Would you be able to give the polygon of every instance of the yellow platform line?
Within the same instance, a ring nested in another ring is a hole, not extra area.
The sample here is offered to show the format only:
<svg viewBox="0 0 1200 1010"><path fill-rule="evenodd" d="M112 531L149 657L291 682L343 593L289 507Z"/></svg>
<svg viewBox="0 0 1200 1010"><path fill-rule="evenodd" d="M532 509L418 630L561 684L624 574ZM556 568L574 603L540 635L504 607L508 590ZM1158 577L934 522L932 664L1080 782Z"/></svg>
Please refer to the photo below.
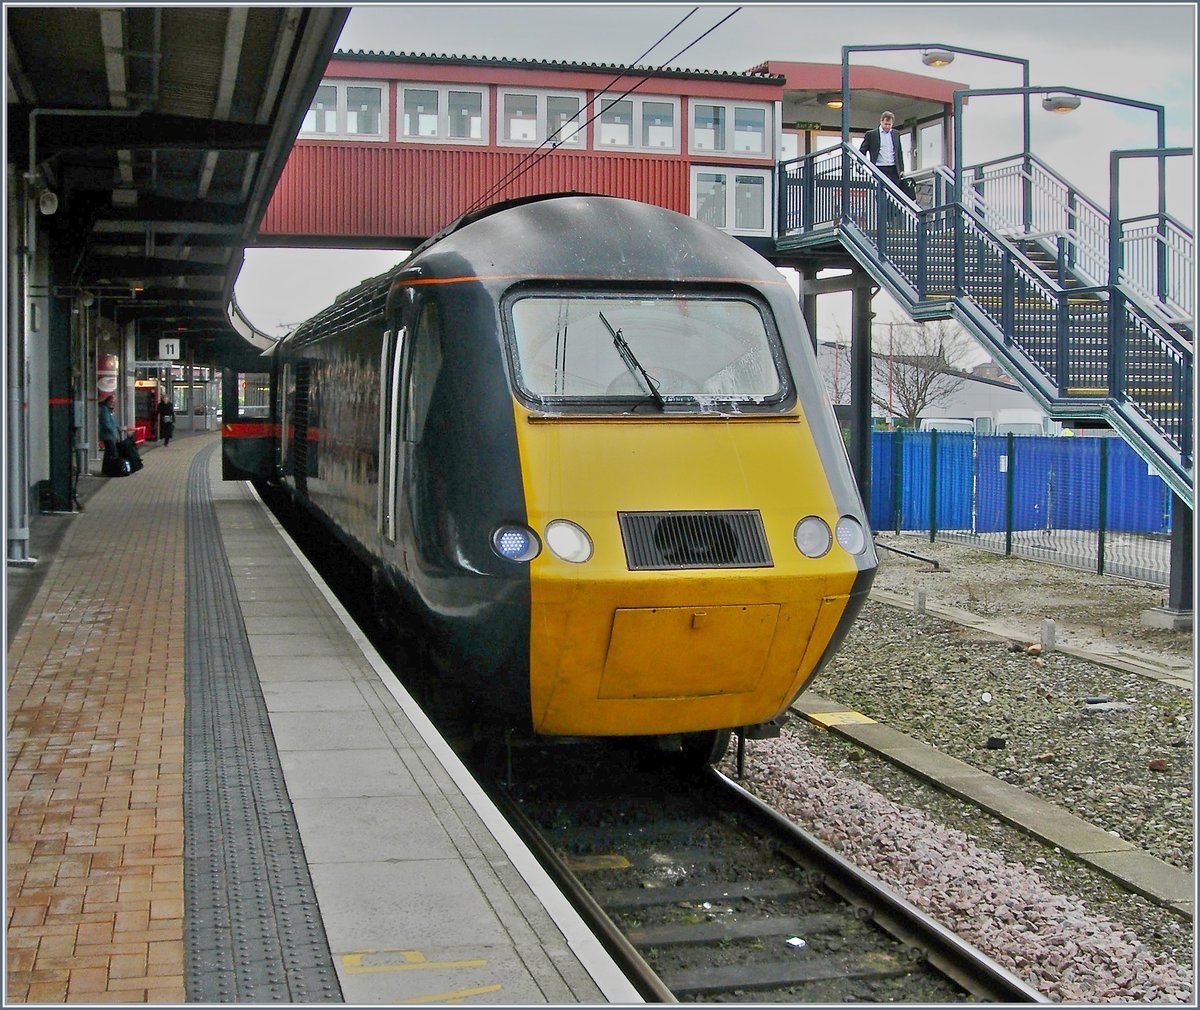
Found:
<svg viewBox="0 0 1200 1010"><path fill-rule="evenodd" d="M453 1003L461 1003L474 996L501 991L503 987L499 984L488 985L406 998L397 1000L398 1004Z"/></svg>
<svg viewBox="0 0 1200 1010"><path fill-rule="evenodd" d="M836 725L859 724L873 724L877 721L855 710L845 710L834 712L803 712L806 719L819 727L826 729Z"/></svg>

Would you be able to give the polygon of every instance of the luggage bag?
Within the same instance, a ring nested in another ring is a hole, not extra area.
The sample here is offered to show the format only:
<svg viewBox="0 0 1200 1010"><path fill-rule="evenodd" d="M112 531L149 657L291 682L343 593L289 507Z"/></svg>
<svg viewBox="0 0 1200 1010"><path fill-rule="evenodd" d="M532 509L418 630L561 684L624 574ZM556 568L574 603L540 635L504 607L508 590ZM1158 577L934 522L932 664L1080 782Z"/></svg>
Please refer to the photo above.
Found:
<svg viewBox="0 0 1200 1010"><path fill-rule="evenodd" d="M118 460L124 464L126 474L140 470L144 465L137 450L133 435L128 435L118 443Z"/></svg>

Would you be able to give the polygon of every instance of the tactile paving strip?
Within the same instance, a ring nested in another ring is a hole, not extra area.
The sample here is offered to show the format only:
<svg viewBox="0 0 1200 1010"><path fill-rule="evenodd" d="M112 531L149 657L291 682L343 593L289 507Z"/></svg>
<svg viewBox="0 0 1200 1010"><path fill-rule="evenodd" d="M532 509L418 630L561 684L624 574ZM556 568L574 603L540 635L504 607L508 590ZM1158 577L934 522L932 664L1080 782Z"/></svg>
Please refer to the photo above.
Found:
<svg viewBox="0 0 1200 1010"><path fill-rule="evenodd" d="M343 1001L257 677L209 489L209 464L216 445L199 453L190 468L187 495L185 659L186 694L184 795L185 983L189 1003L299 1003Z"/></svg>

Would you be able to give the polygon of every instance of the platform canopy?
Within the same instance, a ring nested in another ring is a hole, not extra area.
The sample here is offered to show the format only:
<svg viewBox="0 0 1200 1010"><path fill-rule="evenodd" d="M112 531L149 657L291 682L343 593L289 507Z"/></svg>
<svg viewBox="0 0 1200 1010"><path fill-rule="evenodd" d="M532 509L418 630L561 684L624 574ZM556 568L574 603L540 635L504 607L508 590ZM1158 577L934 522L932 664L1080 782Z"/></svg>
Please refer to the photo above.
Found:
<svg viewBox="0 0 1200 1010"><path fill-rule="evenodd" d="M42 228L53 237L55 295L92 295L121 304L121 320L135 319L144 326L185 331L205 339L216 361L224 349L245 349L245 338L230 322L228 309L245 248L255 232L349 12L349 7L65 6L6 7L8 162L16 174L9 177L33 202Z"/></svg>

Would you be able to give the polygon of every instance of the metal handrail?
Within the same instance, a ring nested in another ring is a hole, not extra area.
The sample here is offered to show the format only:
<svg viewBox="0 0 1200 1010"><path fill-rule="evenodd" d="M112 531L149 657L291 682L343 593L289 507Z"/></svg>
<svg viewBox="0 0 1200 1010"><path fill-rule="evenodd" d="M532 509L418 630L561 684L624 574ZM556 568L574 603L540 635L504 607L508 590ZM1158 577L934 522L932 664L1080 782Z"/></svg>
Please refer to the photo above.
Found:
<svg viewBox="0 0 1200 1010"><path fill-rule="evenodd" d="M1104 283L1109 275L1109 221L1107 212L1034 155L1010 155L964 169L963 204L992 223L1003 234L1033 240L1059 259L1060 263L1086 283ZM1130 229L1130 224L1145 221L1145 217L1120 222L1122 254L1118 282L1160 309L1169 323L1192 323L1195 311L1192 280L1195 265L1193 232L1169 215L1152 215L1152 228ZM1032 193L1031 213L1024 215L1026 194Z"/></svg>
<svg viewBox="0 0 1200 1010"><path fill-rule="evenodd" d="M1169 215L1152 214L1120 221L1122 258L1119 282L1149 299L1160 301L1171 315L1171 322L1193 322L1195 312L1193 279L1194 275L1194 237L1189 230ZM1155 294L1161 289L1161 298Z"/></svg>
<svg viewBox="0 0 1200 1010"><path fill-rule="evenodd" d="M779 236L782 241L832 230L910 310L925 307L949 308L1009 365L1025 386L1060 416L1105 415L1155 463L1175 492L1192 504L1192 345L1163 320L1161 311L1131 291L1102 282L1068 289L1039 269L999 230L973 197L967 206L941 201L924 208L913 205L853 148L845 144L780 164Z"/></svg>

